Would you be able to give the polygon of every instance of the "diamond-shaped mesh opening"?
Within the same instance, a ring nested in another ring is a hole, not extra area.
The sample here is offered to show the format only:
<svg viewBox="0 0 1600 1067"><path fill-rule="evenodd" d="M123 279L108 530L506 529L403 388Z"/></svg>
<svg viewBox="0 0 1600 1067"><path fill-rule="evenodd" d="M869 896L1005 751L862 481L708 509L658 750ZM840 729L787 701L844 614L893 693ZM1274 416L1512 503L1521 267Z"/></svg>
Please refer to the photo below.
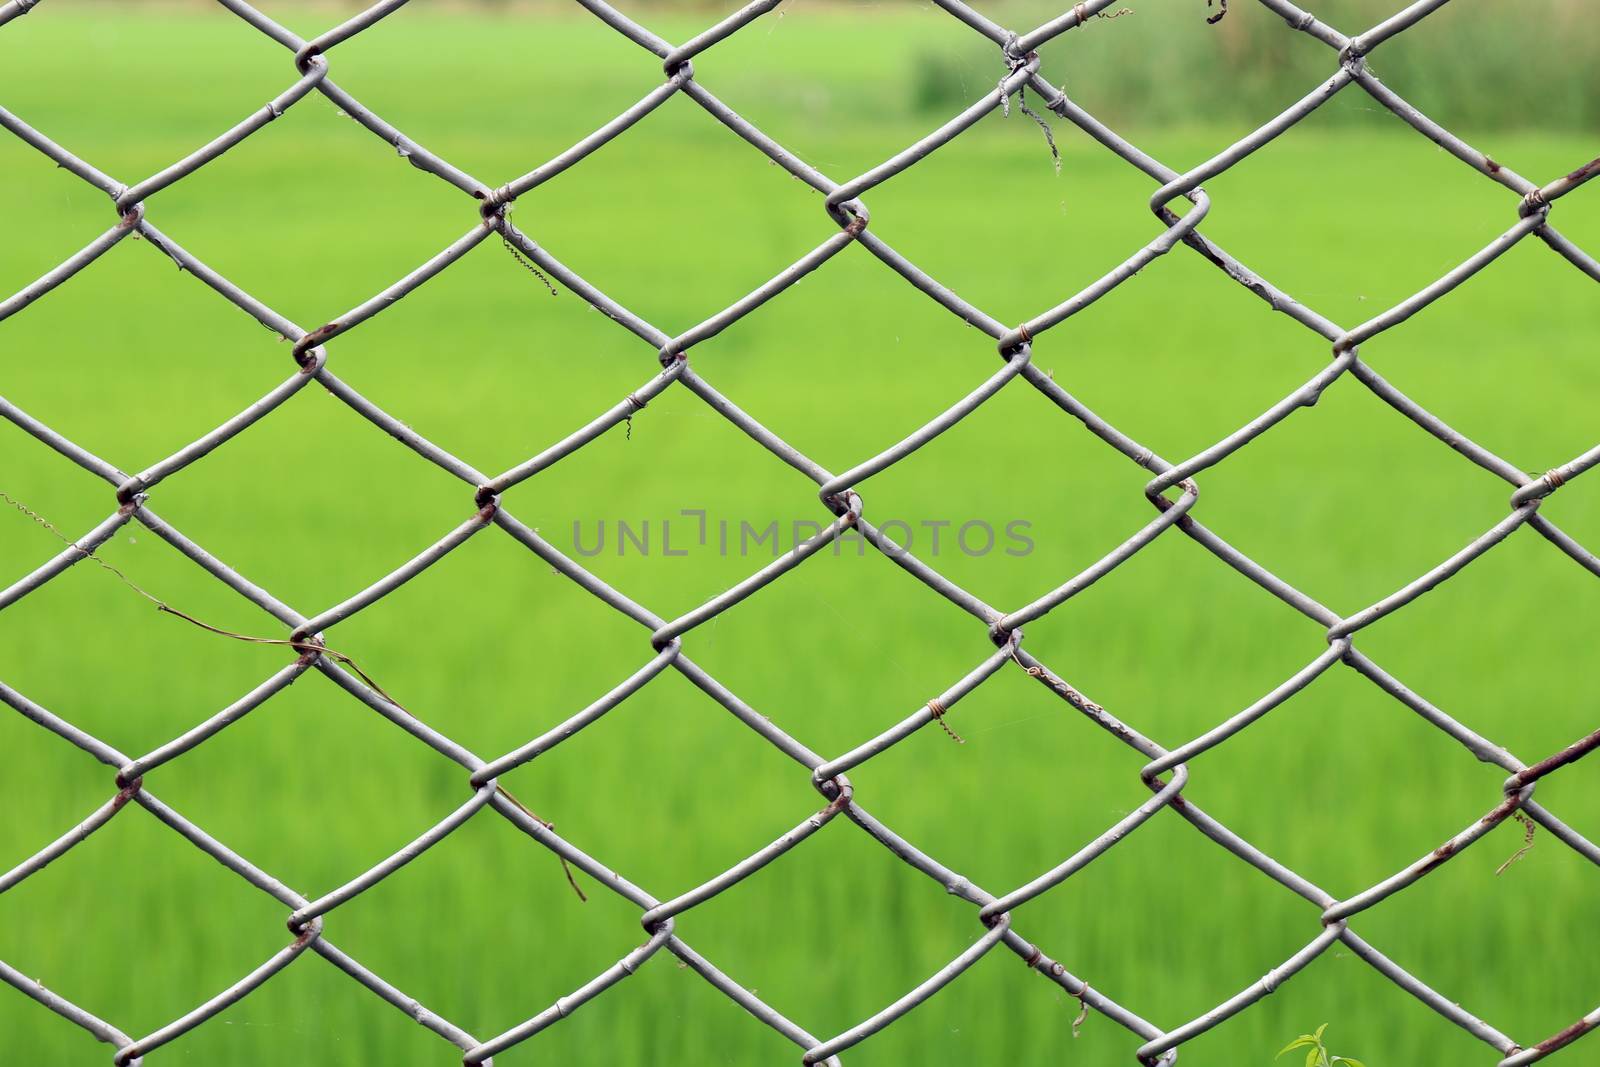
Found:
<svg viewBox="0 0 1600 1067"><path fill-rule="evenodd" d="M645 939L634 910L580 873L574 875L591 900L580 903L555 859L491 811L482 811L408 866L336 909L327 920L341 929L341 948L483 1040L528 1019L595 976ZM525 787L518 796L538 812L541 797ZM470 919L441 923L440 915L474 912ZM672 964L665 956L645 965L651 970ZM467 796L464 788L449 800L450 805Z"/></svg>
<svg viewBox="0 0 1600 1067"><path fill-rule="evenodd" d="M1269 144L1205 184L1215 203L1204 232L1297 299L1349 329L1384 311L1476 252L1515 221L1515 195L1470 170L1398 119L1383 114L1376 101L1351 84ZM1430 189L1430 209L1472 219L1474 224L1443 231L1392 193L1396 173ZM1365 219L1360 234L1344 221L1356 216Z"/></svg>
<svg viewBox="0 0 1600 1067"><path fill-rule="evenodd" d="M1161 812L1121 843L1062 884L1016 911L1015 922L1092 988L1126 1004L1160 1004L1164 1013L1156 1023L1196 1016L1255 981L1317 935L1315 910L1207 840L1174 812ZM1147 964L1162 943L1190 928L1204 932L1214 951L1167 961L1161 968ZM1256 930L1250 939L1227 937L1228 930L1247 920ZM1207 892L1196 893L1194 877L1181 872L1204 872ZM1076 840L1063 848L1063 858L1078 846ZM1097 1030L1104 1027L1104 1019L1091 1020Z"/></svg>
<svg viewBox="0 0 1600 1067"><path fill-rule="evenodd" d="M153 1030L238 980L290 940L274 902L211 861L132 803L68 853L8 891L0 908L7 935L7 962L78 1005L116 1015L127 1030ZM28 922L26 917L48 907L69 907L80 921L60 927ZM105 966L106 958L139 959L146 979L130 983L124 968ZM9 1014L28 1002L7 998L8 1021L20 1025L27 1016ZM218 900L218 907L195 909L194 900ZM41 1050L53 1047L31 1023L25 1031L41 1035ZM90 806L73 811L73 818L89 814ZM56 825L46 832L65 832L67 825ZM108 781L102 800L114 793ZM168 935L181 928L185 936Z"/></svg>
<svg viewBox="0 0 1600 1067"><path fill-rule="evenodd" d="M408 165L408 157L375 137L334 102L312 92L237 146L182 181L150 198L148 210L162 229L222 274L307 330L333 319L412 271L478 223L477 205L464 194ZM315 204L324 194L318 188L336 188L343 204L335 219L322 219ZM246 254L255 247L271 248L269 256ZM271 353L289 369L286 351ZM223 129L237 117L230 117L216 124ZM321 176L316 183L307 183L308 173ZM286 51L283 66L293 69Z"/></svg>
<svg viewBox="0 0 1600 1067"><path fill-rule="evenodd" d="M1573 620L1584 623L1600 619L1600 589L1595 583L1572 580L1583 573L1554 546L1532 530L1519 530L1455 579L1389 625L1379 624L1366 644L1372 656L1440 707L1452 709L1462 722L1531 763L1571 743L1587 732L1589 715L1582 687L1569 678L1527 667L1569 639ZM1459 676L1469 662L1488 668L1486 675L1469 684ZM1548 784L1559 788L1567 779L1557 777Z"/></svg>
<svg viewBox="0 0 1600 1067"><path fill-rule="evenodd" d="M1415 577L1452 556L1505 516L1508 487L1402 419L1354 380L1343 379L1331 384L1313 409L1299 409L1274 430L1249 444L1201 479L1202 492L1196 516L1244 552L1337 611L1353 612L1397 591ZM1375 495L1391 491L1405 499L1405 519L1371 505ZM1279 509L1290 513L1269 538L1261 536L1260 518ZM1330 441L1341 441L1336 473L1327 458ZM1392 536L1397 520L1407 523L1406 537ZM1379 341L1371 345L1374 364L1381 348L1395 347Z"/></svg>
<svg viewBox="0 0 1600 1067"><path fill-rule="evenodd" d="M655 680L602 719L502 777L503 783L566 835L666 899L696 887L776 839L827 803L809 786L807 772L761 741L743 724L685 680L670 673ZM803 881L810 849L802 845L800 854L775 861L790 879ZM701 806L718 798L730 804L724 818L709 823L695 817ZM726 893L752 904L759 895L737 884ZM820 833L849 832L842 822ZM718 753L740 753L739 758L720 759Z"/></svg>
<svg viewBox="0 0 1600 1067"><path fill-rule="evenodd" d="M175 452L252 405L291 376L295 369L286 345L204 287L148 241L129 236L73 278L7 321L8 351L33 357L14 359L1 396L60 433L132 473ZM120 356L90 368L76 353L114 351ZM57 256L79 246L77 237L53 243ZM116 219L107 201L102 224L109 227ZM108 512L116 505L109 490L104 494ZM77 195L99 195L82 187Z"/></svg>
<svg viewBox="0 0 1600 1067"><path fill-rule="evenodd" d="M1388 381L1425 406L1461 434L1496 453L1517 468L1536 473L1563 463L1592 447L1593 432L1585 399L1600 381L1600 370L1564 340L1568 330L1584 335L1600 328L1600 310L1593 298L1592 282L1539 243L1523 243L1506 253L1498 271L1485 271L1461 286L1460 299L1442 302L1428 314L1418 315L1370 346L1370 361ZM1443 461L1461 463L1441 442L1434 445ZM1501 200L1511 202L1513 197L1501 189ZM1550 502L1553 509L1563 506L1559 498Z"/></svg>
<svg viewBox="0 0 1600 1067"><path fill-rule="evenodd" d="M244 30L236 19L216 6L190 6L161 21L146 19L108 20L95 0L52 0L51 18L8 21L0 49L7 91L6 107L101 169L131 183L165 168L258 109L293 83L297 75L285 52L264 37ZM128 136L126 122L136 114L140 120L139 136ZM196 70L205 72L204 90L196 92L192 78ZM107 209L104 224L115 221Z"/></svg>
<svg viewBox="0 0 1600 1067"><path fill-rule="evenodd" d="M1449 865L1361 917L1360 932L1402 965L1433 982L1440 991L1469 1009L1495 1007L1496 1025L1514 1032L1556 1032L1590 1008L1588 992L1577 985L1595 982L1596 969L1593 933L1564 919L1582 896L1591 865L1542 831L1535 833L1528 851L1512 861L1526 841L1523 826L1508 822ZM1540 945L1569 944L1575 950L1566 972L1575 986L1547 995L1498 980L1491 966L1452 967L1442 961L1457 957L1453 933L1464 928L1483 932L1466 951L1468 961L1485 965L1491 958L1512 969L1522 960L1533 961ZM1529 907L1507 908L1502 903L1509 894L1529 900ZM1451 916L1448 925L1431 921L1440 913Z"/></svg>

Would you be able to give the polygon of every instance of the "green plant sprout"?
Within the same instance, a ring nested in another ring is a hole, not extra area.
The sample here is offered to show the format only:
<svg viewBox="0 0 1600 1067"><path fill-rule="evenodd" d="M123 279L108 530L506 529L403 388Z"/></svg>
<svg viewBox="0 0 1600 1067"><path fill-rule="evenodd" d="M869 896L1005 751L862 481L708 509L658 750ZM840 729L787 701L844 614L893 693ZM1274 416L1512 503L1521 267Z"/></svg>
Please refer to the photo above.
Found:
<svg viewBox="0 0 1600 1067"><path fill-rule="evenodd" d="M1330 1054L1324 1042L1323 1036L1328 1024L1324 1023L1312 1034L1302 1034L1283 1048L1276 1058L1281 1058L1290 1052L1303 1048L1307 1049L1304 1067L1366 1067L1361 1061L1348 1057Z"/></svg>

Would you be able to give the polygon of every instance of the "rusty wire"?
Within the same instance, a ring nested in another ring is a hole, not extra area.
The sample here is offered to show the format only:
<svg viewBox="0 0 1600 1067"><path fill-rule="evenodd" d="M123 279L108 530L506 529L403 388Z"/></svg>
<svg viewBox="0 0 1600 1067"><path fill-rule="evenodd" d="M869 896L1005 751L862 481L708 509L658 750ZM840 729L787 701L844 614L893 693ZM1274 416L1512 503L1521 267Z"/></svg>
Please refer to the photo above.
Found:
<svg viewBox="0 0 1600 1067"><path fill-rule="evenodd" d="M1422 0L1352 37L1286 0L1257 1L1333 52L1334 73L1277 117L1187 173L1173 171L1108 128L1043 77L1036 48L1108 9L1113 0L1091 0L1018 35L958 0L935 3L995 45L1010 74L938 130L858 177L836 183L743 118L697 80L690 60L777 7L781 0L756 0L677 47L600 0L577 2L662 64L665 80L635 104L555 158L499 187L482 182L417 143L330 80L335 48L406 4L386 0L307 41L240 0L218 2L293 55L294 82L283 94L216 139L146 180L125 186L0 107L0 125L113 200L116 223L0 306L3 321L136 233L267 328L293 340L294 371L266 396L178 452L133 475L80 447L0 396L0 415L115 489L111 516L0 593L0 610L16 604L135 520L279 623L296 658L228 707L149 754L126 755L0 681L0 701L113 769L111 798L72 828L0 877L4 893L82 841L132 802L290 910L288 944L230 986L154 1032L135 1038L0 961L0 979L115 1048L114 1063L132 1064L233 1004L307 952L317 954L478 1063L541 1032L666 950L753 1016L801 1048L803 1063L828 1062L916 1007L997 946L1137 1038L1140 1063L1171 1064L1183 1043L1259 1001L1338 941L1392 982L1495 1051L1500 1067L1542 1060L1600 1025L1600 1008L1555 1035L1523 1044L1382 955L1350 926L1360 913L1431 873L1514 815L1600 865L1600 849L1532 798L1539 780L1600 747L1600 730L1531 765L1477 734L1408 688L1355 647L1360 630L1423 595L1524 526L1598 577L1600 559L1539 513L1541 500L1600 462L1600 446L1535 478L1470 440L1389 383L1359 356L1359 345L1424 309L1530 235L1597 281L1600 264L1549 224L1554 202L1600 172L1599 159L1541 186L1496 163L1410 105L1369 70L1365 56L1449 2ZM1475 171L1515 194L1511 225L1450 272L1389 310L1351 328L1334 323L1262 278L1199 232L1211 205L1201 183L1233 167L1352 84ZM634 393L524 463L491 477L421 436L333 375L327 344L382 312L492 235L643 341L661 365ZM1344 380L1353 379L1410 420L1513 488L1506 517L1421 577L1359 612L1343 617L1262 567L1193 517L1199 475ZM819 192L834 230L810 252L732 305L675 336L632 313L513 226L507 213L515 199L576 164L675 94L686 96L764 155ZM1366 890L1340 900L1265 854L1182 796L1191 760L1266 715L1335 664L1345 665L1508 776L1485 812L1443 845ZM230 149L316 91L414 164L474 199L462 237L377 295L307 332L190 254L146 217L146 202ZM679 619L664 619L591 574L510 514L501 495L577 450L673 385L696 395L755 442L813 480L834 521L820 534ZM336 660L323 635L492 525L648 632L649 658L628 678L563 723L510 752L488 760L443 735ZM464 484L468 517L405 565L340 603L308 618L164 522L149 506L157 486L270 413L313 382ZM487 808L639 909L647 940L565 998L485 1039L436 1015L332 944L324 924L338 909ZM924 273L875 234L862 196L949 142L1023 90L1158 184L1148 204L1163 228L1151 241L1081 292L1013 327L991 317ZM495 780L598 719L667 669L677 671L804 769L824 806L725 872L663 901L564 839L507 795ZM466 771L471 797L394 855L333 890L309 897L280 883L155 796L148 778L313 669ZM1099 560L1031 603L1005 612L986 604L884 535L863 516L863 484L958 422L1017 377L1152 476L1144 488L1156 517ZM852 243L859 243L907 282L995 340L1003 363L974 390L906 438L840 475L827 471L728 400L690 365L688 350L738 321ZM1148 759L1140 774L1153 796L1076 853L1028 883L997 896L952 870L874 818L855 795L846 772L936 720L941 727L963 697L1010 664ZM789 735L690 660L683 643L697 628L800 564L851 527L910 575L983 625L977 665L894 727L829 760ZM841 815L904 862L975 908L981 934L953 960L897 1000L838 1035L817 1036L737 983L679 937L675 920L803 842ZM1192 1020L1160 1027L1079 978L1012 924L1018 908L1069 878L1166 807L1214 842L1314 906L1320 914L1305 945L1257 981ZM1103 577L1173 527L1326 630L1328 645L1294 676L1204 734L1169 750L1083 695L1025 648L1022 629ZM1328 365L1264 413L1200 453L1173 464L1097 416L1030 360L1037 339L1181 244L1331 345ZM0 2L0 25L33 11L43 0Z"/></svg>

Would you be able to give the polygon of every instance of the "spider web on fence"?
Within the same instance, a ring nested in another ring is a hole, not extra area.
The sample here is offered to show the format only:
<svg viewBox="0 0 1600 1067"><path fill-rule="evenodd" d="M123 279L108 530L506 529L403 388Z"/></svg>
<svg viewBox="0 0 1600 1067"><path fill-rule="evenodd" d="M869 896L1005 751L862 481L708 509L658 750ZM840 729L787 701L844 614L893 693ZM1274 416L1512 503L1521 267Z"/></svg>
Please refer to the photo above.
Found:
<svg viewBox="0 0 1600 1067"><path fill-rule="evenodd" d="M1359 356L1360 345L1432 304L1531 234L1597 282L1600 264L1549 224L1553 203L1600 172L1600 158L1542 186L1489 159L1399 97L1367 67L1366 55L1449 2L1422 0L1352 37L1285 0L1258 2L1335 53L1335 72L1278 116L1192 170L1179 174L1123 139L1043 77L1036 48L1112 7L1113 0L1088 1L1021 35L956 0L934 2L997 47L1009 72L997 86L934 132L859 176L837 183L766 135L696 80L691 60L777 7L782 0L757 0L676 47L601 0L578 2L661 64L666 79L636 103L552 160L496 188L422 147L329 78L334 49L407 3L385 0L308 41L239 0L218 2L293 55L294 85L219 137L146 180L125 186L0 106L0 125L113 200L117 223L0 306L3 321L137 233L209 288L293 343L294 373L258 401L176 453L133 475L89 452L0 397L0 415L114 488L116 508L104 521L0 593L1 611L87 558L123 526L136 521L281 624L293 660L225 709L152 752L130 757L0 681L0 702L114 769L114 795L70 830L0 877L0 894L31 876L134 803L289 910L289 943L228 987L154 1032L135 1038L0 961L0 979L115 1048L114 1063L130 1064L225 1010L307 952L315 953L478 1063L540 1033L666 950L761 1022L802 1048L804 1063L828 1062L929 999L997 947L1137 1037L1140 1063L1171 1064L1183 1043L1250 1007L1339 941L1388 980L1494 1050L1502 1067L1539 1061L1600 1025L1600 1009L1537 1043L1523 1045L1390 960L1349 925L1362 912L1420 880L1513 816L1539 826L1597 865L1600 849L1532 798L1538 781L1600 746L1600 729L1558 753L1528 764L1431 705L1355 647L1358 632L1445 581L1524 525L1597 577L1600 559L1539 513L1541 500L1600 461L1600 446L1535 478L1469 439L1390 384ZM1451 271L1387 311L1353 327L1340 326L1266 281L1199 232L1211 206L1201 183L1228 170L1353 84L1427 138L1517 197L1514 224ZM327 348L494 236L650 347L661 365L639 388L577 430L509 471L489 476L410 429L333 374ZM1508 515L1429 572L1359 612L1343 617L1257 564L1195 518L1196 477L1349 376L1399 413L1512 487ZM732 305L675 336L640 318L565 265L509 221L514 200L583 160L675 94L685 95L765 156L821 193L833 230L814 249ZM146 217L146 201L227 151L316 91L418 167L476 200L469 230L438 254L369 300L307 332L186 251ZM1365 890L1341 900L1266 855L1184 797L1189 761L1266 715L1335 664L1345 665L1507 775L1501 795L1449 842ZM814 481L832 521L821 533L690 612L667 620L587 571L513 516L503 497L676 386L696 395L760 446ZM509 753L486 759L445 736L391 698L323 638L337 623L373 605L457 547L492 526L647 631L650 656L630 677L561 724ZM468 487L470 515L407 563L344 601L309 616L284 603L161 519L149 506L159 484L250 427L313 382ZM646 941L553 1005L485 1039L435 1014L331 943L325 918L488 808L640 910ZM1085 289L1014 327L996 320L936 281L876 236L863 197L1025 91L1159 185L1149 201L1161 232ZM497 778L583 729L667 670L675 670L806 771L824 806L731 868L663 901L561 837L498 786ZM155 796L146 780L313 669L465 771L471 797L400 851L333 890L309 897L279 882ZM864 515L863 484L947 430L1017 378L1152 476L1144 489L1156 516L1099 560L1028 604L1005 611L988 605L885 536ZM855 242L912 286L995 340L1002 364L978 386L909 436L840 474L822 468L719 393L690 363L688 350L743 318ZM847 772L945 715L989 676L1015 667L1149 760L1140 773L1152 796L1070 857L1022 886L996 894L952 870L871 815L854 793ZM700 626L780 577L852 528L928 589L979 620L985 633L976 665L894 727L831 759L781 730L688 658L684 642ZM1087 983L1023 935L1012 916L1168 807L1221 847L1320 909L1314 937L1261 979L1179 1026L1160 1027ZM842 818L976 911L981 936L935 974L845 1032L820 1038L740 985L682 940L676 920ZM1327 647L1270 693L1198 737L1169 750L1093 702L1026 649L1022 631L1174 528L1267 592L1327 628ZM1258 417L1198 454L1173 464L1095 415L1030 360L1037 339L1181 244L1331 345L1329 364ZM0 26L33 10L42 0L0 2Z"/></svg>

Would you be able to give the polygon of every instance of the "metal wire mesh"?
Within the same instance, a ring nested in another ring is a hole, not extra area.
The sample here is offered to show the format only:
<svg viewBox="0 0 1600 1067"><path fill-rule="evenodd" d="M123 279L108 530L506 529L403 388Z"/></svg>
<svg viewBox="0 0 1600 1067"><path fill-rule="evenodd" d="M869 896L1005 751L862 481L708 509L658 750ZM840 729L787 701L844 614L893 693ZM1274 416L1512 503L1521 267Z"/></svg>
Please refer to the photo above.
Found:
<svg viewBox="0 0 1600 1067"><path fill-rule="evenodd" d="M1600 264L1550 226L1552 204L1600 172L1599 159L1542 186L1491 160L1403 100L1368 69L1366 55L1449 2L1422 0L1352 37L1285 0L1258 2L1334 52L1334 73L1265 125L1184 174L1169 169L1100 122L1042 76L1037 48L1108 8L1114 0L1088 1L1026 33L1014 33L958 0L935 2L1000 50L1010 74L941 128L858 177L836 183L741 117L695 78L691 60L777 7L782 0L757 0L676 47L601 0L578 3L661 63L666 79L635 104L549 162L494 188L416 143L329 78L334 49L406 4L387 0L306 41L240 0L218 2L292 54L297 78L285 92L206 145L147 179L126 186L0 107L0 125L113 200L118 218L109 229L0 306L4 321L136 232L255 320L293 341L294 373L250 407L167 458L131 476L0 398L0 416L115 488L116 509L101 524L0 593L0 609L10 608L136 521L284 626L293 661L189 732L144 755L127 755L0 682L0 701L113 769L116 792L80 823L0 877L0 893L27 879L134 803L290 911L288 944L229 987L154 1032L135 1038L0 961L0 979L115 1048L114 1063L130 1064L224 1011L309 950L479 1063L541 1032L667 950L756 1019L801 1047L803 1063L829 1062L929 999L997 946L1140 1039L1140 1063L1172 1064L1182 1043L1244 1011L1339 941L1384 977L1495 1051L1502 1067L1539 1061L1600 1025L1600 1007L1557 1034L1523 1045L1367 944L1349 924L1362 912L1425 877L1518 812L1597 865L1600 849L1532 799L1538 781L1600 746L1600 732L1528 764L1431 705L1355 647L1357 633L1441 583L1526 525L1597 577L1600 559L1539 513L1541 500L1600 461L1600 446L1534 478L1453 429L1363 363L1358 346L1434 303L1531 234L1596 281ZM1234 166L1353 84L1437 145L1518 197L1514 224L1456 268L1396 306L1354 327L1340 326L1273 286L1199 232L1211 204L1200 184ZM661 367L633 393L527 461L492 477L427 440L351 388L329 369L328 343L366 323L496 234L656 352ZM1508 516L1419 578L1361 611L1343 617L1255 563L1189 514L1200 492L1195 478L1349 376L1399 413L1513 487ZM675 94L686 96L768 158L822 194L833 231L815 249L733 304L676 337L635 315L512 225L507 210L517 198L583 160ZM1347 666L1508 776L1485 813L1440 847L1366 890L1339 900L1244 840L1184 797L1188 761L1265 716L1336 663ZM147 218L145 202L234 147L316 91L418 167L477 200L468 231L441 252L369 300L308 332L193 256ZM685 615L667 620L603 582L511 515L503 495L623 421L674 385L695 394L759 445L811 479L833 520L821 533ZM647 631L651 656L635 673L569 719L511 752L486 759L432 729L323 644L325 634L493 526ZM269 414L313 382L470 488L471 515L395 571L333 607L305 616L160 519L149 504L159 485ZM329 941L325 918L487 809L640 909L646 942L544 1010L485 1039L430 1011ZM944 146L1023 89L1159 185L1149 202L1162 232L1088 287L1015 327L999 322L929 276L874 234L862 196ZM555 833L499 788L496 778L581 731L667 670L677 671L804 769L825 805L731 868L684 892L661 900ZM147 784L153 772L203 743L312 669L321 672L362 703L465 769L472 796L400 851L333 890L309 897L281 883L156 797ZM1152 476L1144 490L1157 515L1098 561L1030 603L1007 611L989 606L889 539L864 516L862 485L960 421L1017 378ZM755 310L854 242L911 285L996 341L1003 364L975 389L906 438L842 473L828 472L727 399L691 366L688 351ZM1153 796L1061 863L1024 885L996 894L952 870L872 816L855 795L846 773L948 713L988 677L1015 667L1149 760L1140 773ZM988 639L977 665L898 724L843 755L825 758L776 726L688 658L683 642L700 626L765 587L852 528L921 584L982 622ZM802 843L841 816L931 881L974 906L982 935L934 975L840 1034L818 1037L737 983L677 935L676 919ZM1193 1020L1163 1028L1087 984L1019 931L1012 917L1026 903L1071 877L1166 807L1208 838L1322 911L1313 937L1280 965ZM1327 629L1327 648L1263 698L1187 743L1166 749L1090 700L1026 649L1022 629L1120 566L1171 528L1197 542L1253 583ZM1182 244L1267 303L1333 345L1328 365L1268 410L1204 451L1173 464L1097 416L1030 361L1033 341ZM41 0L0 3L0 26L33 10Z"/></svg>

